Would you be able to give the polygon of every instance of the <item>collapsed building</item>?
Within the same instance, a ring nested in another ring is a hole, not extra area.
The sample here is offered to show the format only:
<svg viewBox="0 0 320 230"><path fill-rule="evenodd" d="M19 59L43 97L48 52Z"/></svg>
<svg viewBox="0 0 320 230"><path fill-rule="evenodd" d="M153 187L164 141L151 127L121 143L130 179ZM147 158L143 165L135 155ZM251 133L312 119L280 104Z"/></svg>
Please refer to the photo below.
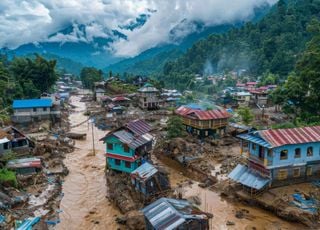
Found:
<svg viewBox="0 0 320 230"><path fill-rule="evenodd" d="M238 135L241 141L241 156L245 159L244 164L240 164L227 176L234 181L242 184L244 188L253 194L267 188L272 187L304 182L320 178L320 126L298 128L254 131L247 134Z"/></svg>
<svg viewBox="0 0 320 230"><path fill-rule="evenodd" d="M167 173L164 172L159 170L154 166L151 164L147 162L143 164L135 170L130 174L131 178L131 181L136 190L140 193L145 197L147 198L168 190L170 187L169 181Z"/></svg>
<svg viewBox="0 0 320 230"><path fill-rule="evenodd" d="M186 229L209 230L209 220L213 216L200 210L196 207L186 200L181 200L165 198L161 198L142 209L142 211L145 217L146 227L147 230L173 229Z"/></svg>
<svg viewBox="0 0 320 230"><path fill-rule="evenodd" d="M214 136L217 134L221 135L225 133L226 128L228 124L228 121L231 116L226 110L222 109L217 109L207 110L199 106L181 106L174 112L183 119L183 123L186 127L186 131L191 134L194 134L201 138L210 136Z"/></svg>

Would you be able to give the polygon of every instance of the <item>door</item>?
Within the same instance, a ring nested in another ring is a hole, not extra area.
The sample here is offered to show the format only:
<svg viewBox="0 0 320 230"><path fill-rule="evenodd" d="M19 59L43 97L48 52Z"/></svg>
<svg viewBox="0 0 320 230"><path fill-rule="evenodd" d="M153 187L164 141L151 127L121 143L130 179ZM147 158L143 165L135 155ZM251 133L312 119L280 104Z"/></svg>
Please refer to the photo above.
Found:
<svg viewBox="0 0 320 230"><path fill-rule="evenodd" d="M312 176L312 166L307 166L306 173L306 175L307 177Z"/></svg>

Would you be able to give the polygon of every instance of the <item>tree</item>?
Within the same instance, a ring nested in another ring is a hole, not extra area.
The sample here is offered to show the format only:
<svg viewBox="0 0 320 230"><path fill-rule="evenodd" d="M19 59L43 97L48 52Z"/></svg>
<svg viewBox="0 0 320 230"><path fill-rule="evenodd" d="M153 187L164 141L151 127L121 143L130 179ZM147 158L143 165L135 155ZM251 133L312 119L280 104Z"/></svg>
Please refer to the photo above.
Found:
<svg viewBox="0 0 320 230"><path fill-rule="evenodd" d="M238 109L238 113L241 117L243 123L247 125L251 123L252 122L254 117L251 111L248 107L241 107Z"/></svg>
<svg viewBox="0 0 320 230"><path fill-rule="evenodd" d="M102 71L97 69L93 67L84 67L81 71L80 77L83 84L85 88L92 89L93 89L94 85L95 82L99 82L99 81L103 80L103 73Z"/></svg>
<svg viewBox="0 0 320 230"><path fill-rule="evenodd" d="M184 134L184 127L183 122L181 117L177 116L173 116L169 118L167 127L168 133L167 132L167 137L171 139L171 138L182 137Z"/></svg>

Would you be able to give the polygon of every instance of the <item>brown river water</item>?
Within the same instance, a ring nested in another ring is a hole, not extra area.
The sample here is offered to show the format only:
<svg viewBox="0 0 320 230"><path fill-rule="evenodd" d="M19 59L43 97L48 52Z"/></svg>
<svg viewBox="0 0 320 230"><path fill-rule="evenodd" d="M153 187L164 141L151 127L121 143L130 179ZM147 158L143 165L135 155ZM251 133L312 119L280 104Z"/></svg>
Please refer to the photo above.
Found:
<svg viewBox="0 0 320 230"><path fill-rule="evenodd" d="M105 149L104 144L98 140L105 135L105 131L98 130L95 126L93 129L95 142L95 155L92 154L92 126L85 123L72 129L72 132L87 133L87 139L82 141L76 141L76 150L68 155L64 162L69 170L69 175L65 177L62 191L64 195L60 205L61 212L60 217L61 223L55 227L59 230L107 230L118 229L119 227L114 220L116 215L120 215L119 211L106 199L107 193L104 170L105 166ZM215 215L210 224L212 229L230 229L234 230L243 229L287 229L291 230L296 229L303 229L303 225L287 222L280 219L270 213L260 209L236 203L231 203L222 199L218 193L205 189L200 188L196 183L184 188L184 197L197 196L201 198L201 209ZM69 118L72 125L78 124L88 119L84 115L85 107L85 103L80 102L80 97L71 97L71 103L77 106L76 112L72 113ZM179 170L179 165L169 163L168 167L166 162L163 166L167 168L173 186L188 179L182 175ZM239 219L235 218L235 211L245 209L249 211L247 218ZM236 224L232 226L226 225L226 221L231 221Z"/></svg>

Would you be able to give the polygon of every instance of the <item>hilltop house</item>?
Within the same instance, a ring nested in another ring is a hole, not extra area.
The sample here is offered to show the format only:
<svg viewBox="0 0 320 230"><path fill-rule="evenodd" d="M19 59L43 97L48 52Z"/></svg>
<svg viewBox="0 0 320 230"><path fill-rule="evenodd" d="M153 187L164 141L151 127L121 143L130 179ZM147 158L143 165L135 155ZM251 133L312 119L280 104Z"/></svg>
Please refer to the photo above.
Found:
<svg viewBox="0 0 320 230"><path fill-rule="evenodd" d="M312 127L269 130L255 131L247 134L243 134L238 136L241 140L241 154L246 159L247 165L240 164L229 174L229 178L242 184L245 188L249 188L253 192L268 187L307 181L320 177L320 126Z"/></svg>
<svg viewBox="0 0 320 230"><path fill-rule="evenodd" d="M59 106L58 106L54 104L52 99L50 98L42 98L40 99L30 99L18 100L14 100L13 103L12 107L14 111L14 113L12 117L12 121L16 123L24 123L38 121L43 120L47 120L51 119L52 120L59 119L60 117L60 113Z"/></svg>
<svg viewBox="0 0 320 230"><path fill-rule="evenodd" d="M139 104L140 108L145 109L151 110L154 109L159 109L161 106L162 102L159 96L159 90L152 86L152 85L148 83L138 90L139 96L138 94L139 100Z"/></svg>
<svg viewBox="0 0 320 230"><path fill-rule="evenodd" d="M136 190L140 192L146 198L147 198L158 193L168 190L170 187L168 178L167 174L159 170L151 164L147 162L145 162L131 173L131 179L132 183Z"/></svg>
<svg viewBox="0 0 320 230"><path fill-rule="evenodd" d="M130 173L140 166L149 156L149 153L152 147L153 137L149 132L151 130L151 126L145 122L141 120L134 120L119 128L113 131L109 132L106 136L101 139L106 143L106 162L109 168L118 171Z"/></svg>
<svg viewBox="0 0 320 230"><path fill-rule="evenodd" d="M186 127L187 132L191 134L195 134L202 138L208 136L212 136L216 134L220 134L224 133L226 128L228 124L228 120L231 115L223 109L206 110L199 106L199 107L195 106L191 107L185 106L181 106L174 112L183 119L183 123Z"/></svg>
<svg viewBox="0 0 320 230"><path fill-rule="evenodd" d="M202 211L196 207L186 200L181 200L166 198L161 198L142 209L145 219L146 225L146 229L149 230L175 229L179 229L183 230L186 229L209 230L209 219L212 218L212 214L206 213Z"/></svg>

